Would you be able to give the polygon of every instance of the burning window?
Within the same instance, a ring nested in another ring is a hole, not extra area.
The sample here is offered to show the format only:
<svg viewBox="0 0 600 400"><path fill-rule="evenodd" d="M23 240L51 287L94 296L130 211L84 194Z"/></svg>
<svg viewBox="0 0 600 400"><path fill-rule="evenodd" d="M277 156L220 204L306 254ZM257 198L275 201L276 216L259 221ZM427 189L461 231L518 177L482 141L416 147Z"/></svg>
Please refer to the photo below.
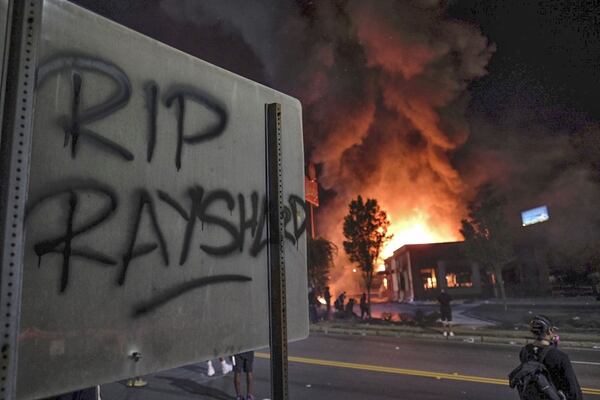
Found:
<svg viewBox="0 0 600 400"><path fill-rule="evenodd" d="M467 288L473 286L472 277L472 272L470 267L464 266L458 266L454 267L451 267L447 269L445 277L447 286L449 288Z"/></svg>
<svg viewBox="0 0 600 400"><path fill-rule="evenodd" d="M420 269L420 273L422 280L424 289L429 290L437 288L437 283L436 272L435 268L423 268L425 269Z"/></svg>

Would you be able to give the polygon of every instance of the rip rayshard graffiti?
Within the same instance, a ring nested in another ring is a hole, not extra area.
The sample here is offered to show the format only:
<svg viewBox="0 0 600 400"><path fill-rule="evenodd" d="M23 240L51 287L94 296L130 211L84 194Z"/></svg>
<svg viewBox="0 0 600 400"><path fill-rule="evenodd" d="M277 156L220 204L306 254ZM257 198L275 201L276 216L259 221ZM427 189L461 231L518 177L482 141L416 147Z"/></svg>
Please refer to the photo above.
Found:
<svg viewBox="0 0 600 400"><path fill-rule="evenodd" d="M59 293L63 294L68 291L71 273L77 273L77 260L114 269L115 285L125 286L131 269L139 259L156 251L164 267L176 263L183 267L190 260L191 248L198 246L203 256L221 258L237 253L245 253L255 258L267 244L266 226L269 207L265 195L253 190L249 194L223 188L208 188L199 183L189 184L183 192L173 193L161 187L136 187L133 181L132 212L123 221L127 237L121 248L109 253L77 244L81 239L105 228L121 207L120 197L110 183L85 176L79 179L66 179L53 183L52 188L43 193L36 193L28 200L27 219L48 204L61 204L67 213L59 234L43 238L33 243L33 250L38 259L38 267L43 267L43 258L54 253L61 258ZM135 150L89 127L92 123L107 119L127 106L133 92L130 80L125 72L112 63L90 57L67 55L53 58L41 64L37 73L37 91L53 77L60 74L69 76L71 92L68 114L55 116L56 123L64 135L63 146L73 161L81 157L80 148L87 146L126 168L129 163L142 162L153 164L159 130L157 122L162 108L175 110L166 116L175 118L176 132L172 138L176 143L171 165L166 166L176 175L184 168L182 154L184 146L192 147L226 136L230 116L225 106L203 90L191 86L173 85L161 96L161 88L152 80L147 80L142 89L146 108L145 161L136 160ZM134 316L142 316L184 293L204 286L227 282L250 282L252 277L238 274L224 274L194 279L167 289L147 302L134 307ZM292 194L287 196L284 214L285 222L285 237L291 244L297 244L306 228L306 206L302 197ZM84 107L83 98L88 87L86 77L99 75L110 80L114 89L108 97L98 103ZM182 245L176 249L166 238L158 216L159 212L168 214L171 220L179 219L184 227L180 233ZM198 131L186 125L186 112L191 102L213 114L212 123ZM218 227L225 239L219 244L201 235L206 224ZM153 237L153 241L140 243L140 226L144 217L149 223L145 235ZM86 218L82 217L81 209L94 210ZM228 210L229 215L223 215L215 210Z"/></svg>
<svg viewBox="0 0 600 400"><path fill-rule="evenodd" d="M88 141L92 144L127 161L134 161L135 157L129 149L87 128L88 124L108 117L126 106L130 100L132 89L128 76L117 66L102 60L88 57L67 55L54 58L40 65L37 74L37 85L38 89L48 79L62 72L71 73L72 89L71 116L62 116L58 120L64 131L64 141L65 147L71 142L71 156L75 159L80 139ZM177 85L168 89L164 97L165 107L177 107L177 150L175 156L175 163L177 170L181 170L181 154L184 143L193 145L217 138L224 133L228 120L228 114L223 105L207 93L197 88ZM117 90L107 99L86 109L82 109L81 104L82 92L84 88L83 73L101 74L116 83ZM156 145L159 87L155 82L148 80L144 86L148 115L147 161L151 163ZM217 123L201 131L191 135L185 135L184 125L186 105L190 101L203 105L218 117Z"/></svg>

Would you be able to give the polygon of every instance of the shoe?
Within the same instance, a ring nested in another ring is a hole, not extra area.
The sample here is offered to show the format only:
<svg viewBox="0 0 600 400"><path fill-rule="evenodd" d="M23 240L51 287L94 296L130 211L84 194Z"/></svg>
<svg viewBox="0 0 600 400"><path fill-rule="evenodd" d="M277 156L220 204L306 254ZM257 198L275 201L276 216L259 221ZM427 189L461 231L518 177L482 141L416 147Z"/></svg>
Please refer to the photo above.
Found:
<svg viewBox="0 0 600 400"><path fill-rule="evenodd" d="M449 336L453 337L454 336L456 335L451 331L450 330Z"/></svg>
<svg viewBox="0 0 600 400"><path fill-rule="evenodd" d="M225 361L224 359L221 363L222 371L223 375L225 375L232 371L233 370L233 366Z"/></svg>
<svg viewBox="0 0 600 400"><path fill-rule="evenodd" d="M137 378L129 379L126 384L127 387L138 388L147 386L148 382L142 379L143 378L135 377Z"/></svg>
<svg viewBox="0 0 600 400"><path fill-rule="evenodd" d="M244 397L240 395L239 395L234 399L239 400L244 400Z"/></svg>
<svg viewBox="0 0 600 400"><path fill-rule="evenodd" d="M215 371L211 361L208 361L207 364L207 374L209 377L214 375L215 373Z"/></svg>
<svg viewBox="0 0 600 400"><path fill-rule="evenodd" d="M443 334L443 335L445 338L448 334L448 332L444 331Z"/></svg>
<svg viewBox="0 0 600 400"><path fill-rule="evenodd" d="M246 400L254 400L254 396L250 394L248 394L246 398Z"/></svg>

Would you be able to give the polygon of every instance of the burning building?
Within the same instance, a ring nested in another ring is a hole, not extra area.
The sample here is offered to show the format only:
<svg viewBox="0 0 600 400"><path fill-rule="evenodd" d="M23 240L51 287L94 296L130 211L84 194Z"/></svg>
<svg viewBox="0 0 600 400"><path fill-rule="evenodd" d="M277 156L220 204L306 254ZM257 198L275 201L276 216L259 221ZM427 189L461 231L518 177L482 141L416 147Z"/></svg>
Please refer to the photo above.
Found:
<svg viewBox="0 0 600 400"><path fill-rule="evenodd" d="M390 277L387 294L391 300L407 302L418 300L431 300L436 299L441 289L446 289L450 295L455 298L474 297L481 296L483 292L481 274L478 265L468 260L464 251L464 242L447 242L443 243L414 244L405 245L394 251L393 255L385 260L386 271Z"/></svg>
<svg viewBox="0 0 600 400"><path fill-rule="evenodd" d="M445 289L454 298L476 298L498 296L494 289L495 281L493 275L468 258L465 252L465 243L461 242L452 242L405 245L394 251L392 255L385 260L385 271L389 283L384 294L392 301L406 302L436 299L441 289ZM548 267L534 246L529 242L521 242L515 245L516 258L504 267L502 273L507 295L513 297L520 297L547 294L550 289Z"/></svg>

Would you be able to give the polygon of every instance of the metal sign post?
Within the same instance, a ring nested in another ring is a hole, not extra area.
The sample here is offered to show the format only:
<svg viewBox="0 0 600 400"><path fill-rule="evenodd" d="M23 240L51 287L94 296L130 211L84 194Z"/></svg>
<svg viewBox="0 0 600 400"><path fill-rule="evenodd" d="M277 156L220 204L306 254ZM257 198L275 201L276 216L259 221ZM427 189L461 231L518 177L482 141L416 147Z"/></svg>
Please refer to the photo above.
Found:
<svg viewBox="0 0 600 400"><path fill-rule="evenodd" d="M270 336L272 400L288 400L288 373L286 295L285 262L284 254L285 222L282 175L281 136L281 105L276 103L266 105L267 147L267 175L268 223L268 253L269 275L270 311Z"/></svg>
<svg viewBox="0 0 600 400"><path fill-rule="evenodd" d="M17 349L21 303L21 289L23 265L24 222L25 202L27 194L33 109L33 94L36 60L36 44L41 18L41 3L37 0L13 0L0 4L6 13L5 28L6 35L3 42L2 88L2 124L0 154L0 232L1 237L0 256L0 329L1 334L0 387L0 400L16 398L17 358Z"/></svg>

